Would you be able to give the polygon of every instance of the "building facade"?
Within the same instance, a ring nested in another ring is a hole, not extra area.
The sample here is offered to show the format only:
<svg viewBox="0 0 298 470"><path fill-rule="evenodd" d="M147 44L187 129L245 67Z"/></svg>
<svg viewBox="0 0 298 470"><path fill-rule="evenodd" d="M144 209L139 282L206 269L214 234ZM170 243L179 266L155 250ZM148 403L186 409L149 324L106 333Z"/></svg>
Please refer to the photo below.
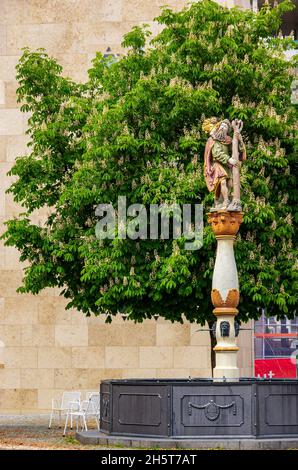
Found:
<svg viewBox="0 0 298 470"><path fill-rule="evenodd" d="M50 409L51 399L65 390L97 390L101 379L133 377L211 377L209 331L198 332L199 326L192 324L173 324L160 318L136 325L117 317L111 325L105 324L104 316L89 318L74 310L65 310L65 300L60 297L57 289L47 289L36 296L15 293L22 280L22 270L17 251L0 244L0 348L2 356L0 370L0 414L41 412ZM121 37L136 24L149 23L154 33L159 29L153 19L158 15L160 6L166 4L176 9L182 8L188 2L180 0L0 0L0 232L4 230L4 221L18 214L20 208L14 203L11 195L4 193L11 183L7 174L17 156L26 153L26 117L20 112L16 97L17 82L15 68L24 46L35 48L44 47L49 54L57 58L64 70L64 74L78 81L84 81L87 77L87 70L96 51L105 52L109 46L113 53L121 53ZM248 330L241 333L239 361L241 375L247 376L252 374L252 333ZM227 6L239 5L250 7L249 0L227 0L219 2ZM36 222L44 216L40 210L35 216Z"/></svg>

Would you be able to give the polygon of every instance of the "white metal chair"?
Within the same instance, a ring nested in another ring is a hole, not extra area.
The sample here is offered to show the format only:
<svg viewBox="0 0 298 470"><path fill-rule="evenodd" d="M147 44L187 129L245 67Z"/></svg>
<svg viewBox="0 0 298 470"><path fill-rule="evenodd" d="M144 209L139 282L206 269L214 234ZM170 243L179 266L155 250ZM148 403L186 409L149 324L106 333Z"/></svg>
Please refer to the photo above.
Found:
<svg viewBox="0 0 298 470"><path fill-rule="evenodd" d="M96 391L87 391L85 395L85 401L89 401L89 400L92 395L96 395L100 392Z"/></svg>
<svg viewBox="0 0 298 470"><path fill-rule="evenodd" d="M100 393L94 393L90 396L89 400L85 400L80 403L76 402L71 402L67 413L63 435L65 437L69 418L70 418L72 425L72 419L75 418L77 419L77 431L79 426L79 419L82 429L88 430L87 425L87 419L91 418L95 419L97 426L98 430L100 429L99 425L100 407Z"/></svg>
<svg viewBox="0 0 298 470"><path fill-rule="evenodd" d="M53 418L55 413L58 414L59 426L60 428L61 426L61 418L62 414L66 414L70 406L70 403L75 403L79 404L81 399L81 392L75 391L66 391L62 393L62 398L60 403L55 399L53 397L52 402L52 407L49 424L49 430L51 427ZM72 418L71 420L71 429L72 427Z"/></svg>

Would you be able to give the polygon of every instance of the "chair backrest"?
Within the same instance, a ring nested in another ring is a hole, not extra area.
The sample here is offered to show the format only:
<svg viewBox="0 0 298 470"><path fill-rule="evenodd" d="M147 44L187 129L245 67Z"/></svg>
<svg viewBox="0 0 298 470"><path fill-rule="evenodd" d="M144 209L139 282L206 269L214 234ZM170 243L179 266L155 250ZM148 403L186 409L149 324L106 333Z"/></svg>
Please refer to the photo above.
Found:
<svg viewBox="0 0 298 470"><path fill-rule="evenodd" d="M88 391L86 392L86 396L85 400L88 401L89 401L89 400L92 395L96 395L100 392L94 391Z"/></svg>
<svg viewBox="0 0 298 470"><path fill-rule="evenodd" d="M89 399L87 408L86 413L89 414L99 414L100 406L100 393L92 393Z"/></svg>
<svg viewBox="0 0 298 470"><path fill-rule="evenodd" d="M75 391L68 392L64 391L66 392L63 392L61 403L61 408L67 410L69 407L69 403L75 401L76 401L80 402L81 396L81 392Z"/></svg>

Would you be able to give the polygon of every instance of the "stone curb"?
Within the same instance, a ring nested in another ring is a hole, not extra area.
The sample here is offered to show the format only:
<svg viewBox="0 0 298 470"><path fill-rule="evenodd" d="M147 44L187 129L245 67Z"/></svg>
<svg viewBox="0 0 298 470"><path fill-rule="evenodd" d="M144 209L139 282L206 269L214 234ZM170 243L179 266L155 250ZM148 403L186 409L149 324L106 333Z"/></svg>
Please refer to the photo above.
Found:
<svg viewBox="0 0 298 470"><path fill-rule="evenodd" d="M137 448L184 449L200 449L245 450L275 450L298 449L298 438L272 439L222 439L218 440L210 439L164 439L136 438L124 436L108 436L97 431L81 431L76 433L76 439L83 444L90 445L112 446L116 445Z"/></svg>

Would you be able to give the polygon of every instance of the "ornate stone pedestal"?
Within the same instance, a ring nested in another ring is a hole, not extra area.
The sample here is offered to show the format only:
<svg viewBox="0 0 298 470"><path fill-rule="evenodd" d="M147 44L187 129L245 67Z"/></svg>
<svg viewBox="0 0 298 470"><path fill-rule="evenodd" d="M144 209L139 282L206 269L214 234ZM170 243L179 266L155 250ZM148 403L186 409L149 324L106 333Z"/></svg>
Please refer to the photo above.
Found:
<svg viewBox="0 0 298 470"><path fill-rule="evenodd" d="M216 258L213 275L211 298L214 308L213 312L217 319L215 332L216 334L217 344L214 349L216 356L216 366L213 372L214 379L239 379L239 370L237 366L237 353L238 349L235 339L238 333L237 324L235 324L235 317L238 312L237 308L239 301L239 287L237 269L235 260L233 247L235 238L242 221L242 212L219 211L208 214L208 221L211 225L217 241L217 247Z"/></svg>

